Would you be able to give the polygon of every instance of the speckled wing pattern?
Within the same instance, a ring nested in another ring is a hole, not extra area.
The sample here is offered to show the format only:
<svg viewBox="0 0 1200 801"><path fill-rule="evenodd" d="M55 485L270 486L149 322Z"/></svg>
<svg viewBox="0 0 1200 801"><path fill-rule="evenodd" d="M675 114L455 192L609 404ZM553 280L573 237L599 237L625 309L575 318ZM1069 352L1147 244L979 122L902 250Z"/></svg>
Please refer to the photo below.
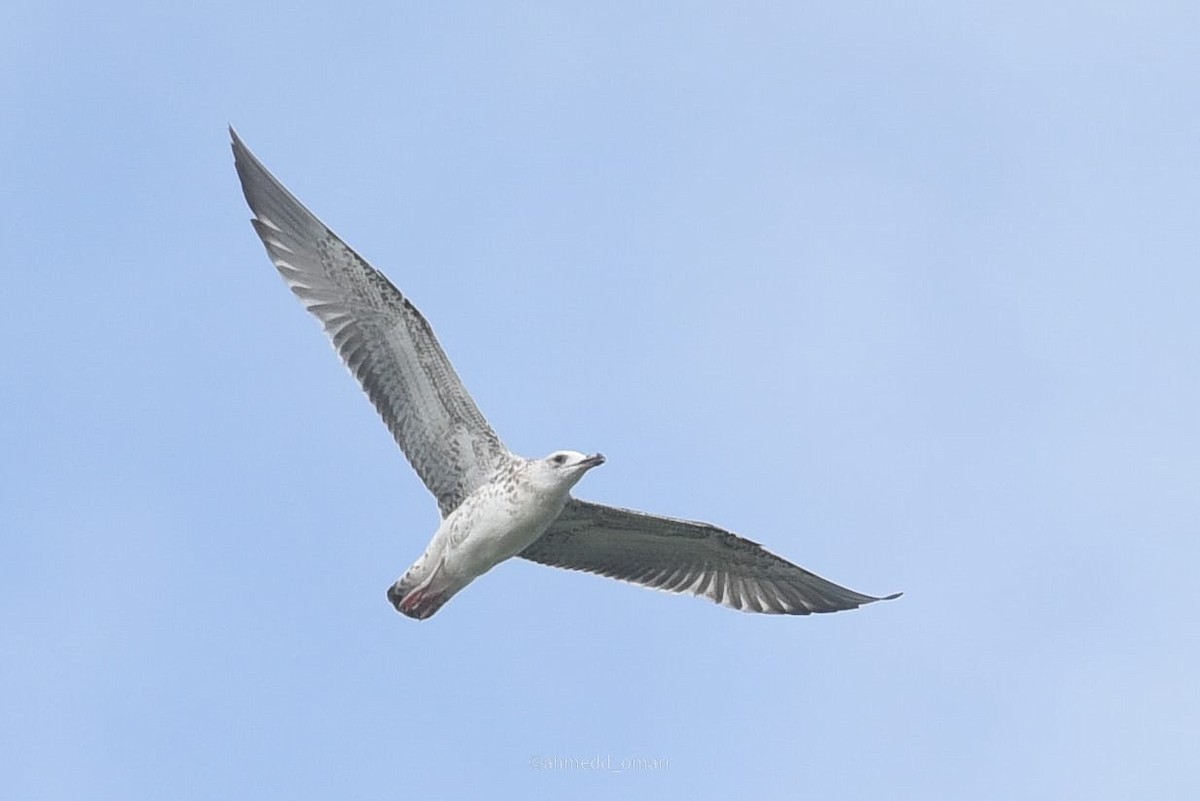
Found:
<svg viewBox="0 0 1200 801"><path fill-rule="evenodd" d="M674 519L572 499L544 535L519 555L544 565L589 572L669 592L690 593L741 611L800 615L852 609L871 602L899 597L876 598L842 587L774 555L757 544L711 524Z"/></svg>
<svg viewBox="0 0 1200 801"><path fill-rule="evenodd" d="M309 311L320 320L346 366L358 380L417 474L437 499L443 517L455 509L470 492L482 484L511 456L468 394L423 316L384 275L373 268L300 203L250 152L231 128L232 148L244 195L254 215L253 225L280 274Z"/></svg>

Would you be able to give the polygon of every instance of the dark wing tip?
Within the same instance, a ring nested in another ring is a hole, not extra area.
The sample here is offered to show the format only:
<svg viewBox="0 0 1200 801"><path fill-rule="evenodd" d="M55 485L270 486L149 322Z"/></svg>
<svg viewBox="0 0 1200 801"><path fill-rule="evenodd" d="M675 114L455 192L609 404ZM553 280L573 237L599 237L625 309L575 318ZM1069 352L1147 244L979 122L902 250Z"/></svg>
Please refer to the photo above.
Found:
<svg viewBox="0 0 1200 801"><path fill-rule="evenodd" d="M231 147L236 157L241 152L248 150L245 144L232 125L230 123L227 128L230 139Z"/></svg>
<svg viewBox="0 0 1200 801"><path fill-rule="evenodd" d="M865 596L865 598L850 608L859 608L873 603L891 601L897 599L903 595L903 592L898 592L884 596Z"/></svg>

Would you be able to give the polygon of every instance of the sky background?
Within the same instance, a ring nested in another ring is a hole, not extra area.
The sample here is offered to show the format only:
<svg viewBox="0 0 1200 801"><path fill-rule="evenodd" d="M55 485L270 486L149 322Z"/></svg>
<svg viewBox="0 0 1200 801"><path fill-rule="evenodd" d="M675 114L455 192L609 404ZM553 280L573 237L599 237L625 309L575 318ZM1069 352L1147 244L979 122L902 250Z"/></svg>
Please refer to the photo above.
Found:
<svg viewBox="0 0 1200 801"><path fill-rule="evenodd" d="M1200 523L1200 8L1194 3L375 3L8 3L0 7L0 203L5 229L0 509L0 768L6 797L31 799L630 798L1192 799L1200 795L1200 592L1196 588ZM529 563L503 564L422 624L396 615L383 594L437 528L436 508L319 330L279 279L251 228L228 150L229 122L279 179L421 307L489 420L514 451L536 456L565 446L610 457L576 489L580 497L722 524L841 584L903 599L844 614L800 618L758 616ZM595 757L612 770L570 769L552 761ZM661 760L655 768L619 770L628 759Z"/></svg>

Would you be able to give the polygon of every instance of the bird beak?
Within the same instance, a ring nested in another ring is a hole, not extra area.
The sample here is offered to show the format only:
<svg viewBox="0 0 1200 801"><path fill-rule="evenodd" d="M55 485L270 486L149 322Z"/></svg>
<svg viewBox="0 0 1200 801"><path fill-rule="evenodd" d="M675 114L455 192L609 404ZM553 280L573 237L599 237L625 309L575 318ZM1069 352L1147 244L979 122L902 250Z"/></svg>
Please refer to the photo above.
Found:
<svg viewBox="0 0 1200 801"><path fill-rule="evenodd" d="M582 460L578 464L579 467L587 468L591 468L605 463L606 459L603 454L597 453Z"/></svg>

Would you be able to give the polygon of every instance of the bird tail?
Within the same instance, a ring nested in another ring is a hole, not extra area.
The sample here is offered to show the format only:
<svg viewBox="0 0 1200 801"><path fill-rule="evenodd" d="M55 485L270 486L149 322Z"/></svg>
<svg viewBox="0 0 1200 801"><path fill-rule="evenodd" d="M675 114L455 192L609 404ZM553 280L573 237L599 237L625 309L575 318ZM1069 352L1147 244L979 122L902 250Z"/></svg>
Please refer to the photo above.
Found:
<svg viewBox="0 0 1200 801"><path fill-rule="evenodd" d="M420 562L408 570L405 575L391 586L387 593L388 598L397 611L409 617L420 620L426 619L434 614L454 595L458 588L453 586L444 569L444 559L440 559L427 576L423 576Z"/></svg>

